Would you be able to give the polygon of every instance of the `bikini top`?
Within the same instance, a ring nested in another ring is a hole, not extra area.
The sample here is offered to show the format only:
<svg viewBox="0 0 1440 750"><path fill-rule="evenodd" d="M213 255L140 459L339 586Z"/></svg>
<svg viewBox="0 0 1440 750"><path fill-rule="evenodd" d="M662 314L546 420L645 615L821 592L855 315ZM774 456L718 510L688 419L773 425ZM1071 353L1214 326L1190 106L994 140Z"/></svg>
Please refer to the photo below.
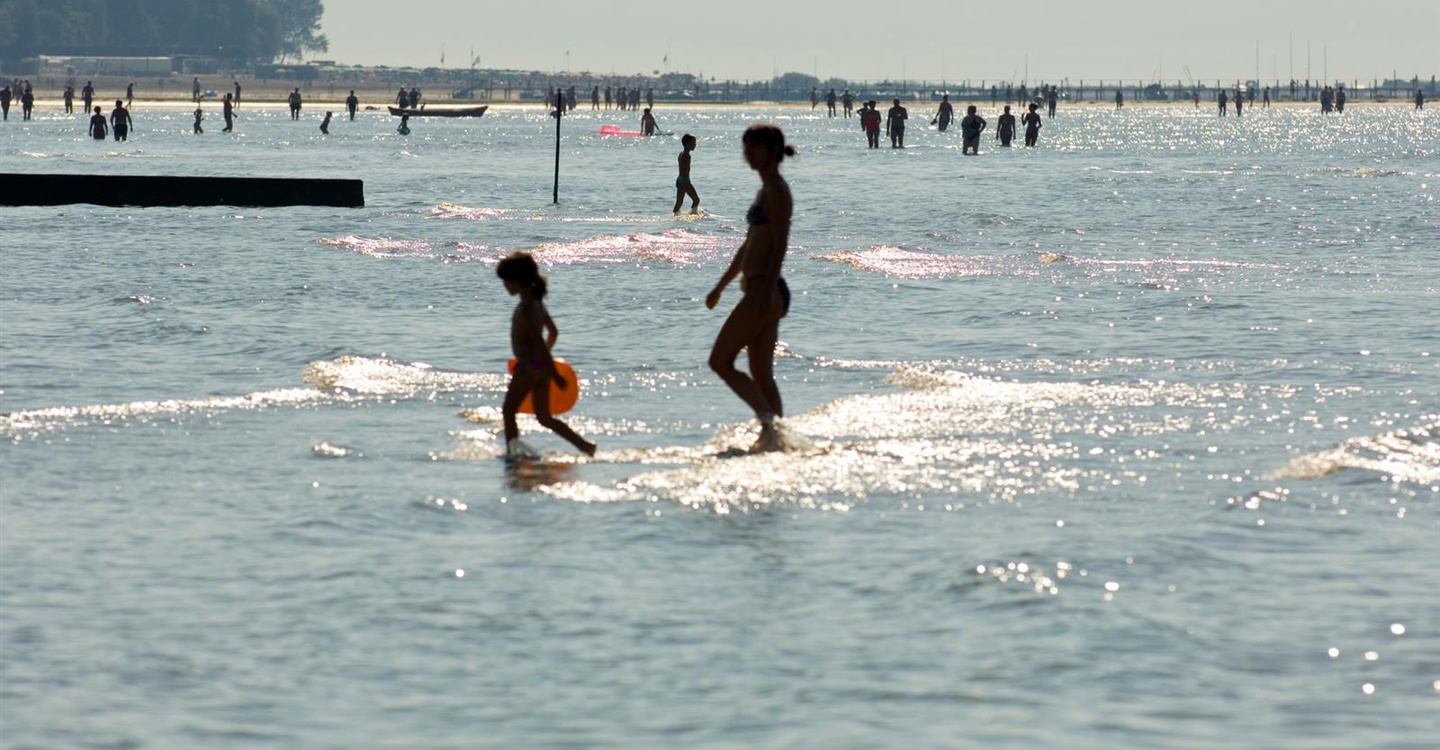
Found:
<svg viewBox="0 0 1440 750"><path fill-rule="evenodd" d="M763 225L768 223L768 217L765 212L764 203L764 198L765 192L763 188L757 193L754 201L747 211L746 216L747 223L751 226Z"/></svg>

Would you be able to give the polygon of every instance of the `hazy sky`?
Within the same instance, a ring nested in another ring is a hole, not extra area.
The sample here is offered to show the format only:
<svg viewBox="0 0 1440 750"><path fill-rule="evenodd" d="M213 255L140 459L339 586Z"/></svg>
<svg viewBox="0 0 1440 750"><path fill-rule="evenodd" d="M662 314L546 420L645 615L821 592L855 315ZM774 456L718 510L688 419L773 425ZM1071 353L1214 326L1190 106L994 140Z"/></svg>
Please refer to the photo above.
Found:
<svg viewBox="0 0 1440 750"><path fill-rule="evenodd" d="M717 2L635 2L631 0L326 0L322 26L330 41L329 53L314 56L350 64L435 67L444 53L446 67L467 67L472 49L483 67L627 74L672 70L722 78L761 79L791 71L861 80L905 77L932 80L1024 78L1034 81L1068 79L1221 80L1291 78L1367 80L1380 77L1440 74L1440 0L1203 0L1011 0L1007 2L945 0L721 0Z"/></svg>

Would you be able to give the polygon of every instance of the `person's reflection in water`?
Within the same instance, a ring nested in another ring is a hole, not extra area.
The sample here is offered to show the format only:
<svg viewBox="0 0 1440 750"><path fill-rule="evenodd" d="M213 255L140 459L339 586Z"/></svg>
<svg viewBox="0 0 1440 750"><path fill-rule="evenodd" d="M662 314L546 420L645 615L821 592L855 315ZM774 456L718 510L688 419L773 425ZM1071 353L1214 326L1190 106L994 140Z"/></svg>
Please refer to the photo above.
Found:
<svg viewBox="0 0 1440 750"><path fill-rule="evenodd" d="M506 461L506 486L514 491L530 493L543 486L573 481L574 477L575 464L567 462L549 462L537 459L513 458Z"/></svg>

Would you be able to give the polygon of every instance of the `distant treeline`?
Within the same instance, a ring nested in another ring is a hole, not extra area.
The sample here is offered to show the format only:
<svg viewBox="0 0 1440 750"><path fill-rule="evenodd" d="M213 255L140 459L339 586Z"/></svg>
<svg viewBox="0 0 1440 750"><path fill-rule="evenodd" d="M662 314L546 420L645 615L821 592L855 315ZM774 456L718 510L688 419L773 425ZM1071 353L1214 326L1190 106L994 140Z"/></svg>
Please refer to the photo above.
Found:
<svg viewBox="0 0 1440 750"><path fill-rule="evenodd" d="M13 59L42 55L106 55L188 53L241 61L269 61L310 51L326 51L329 42L318 31L323 8L321 0L0 0L0 58Z"/></svg>

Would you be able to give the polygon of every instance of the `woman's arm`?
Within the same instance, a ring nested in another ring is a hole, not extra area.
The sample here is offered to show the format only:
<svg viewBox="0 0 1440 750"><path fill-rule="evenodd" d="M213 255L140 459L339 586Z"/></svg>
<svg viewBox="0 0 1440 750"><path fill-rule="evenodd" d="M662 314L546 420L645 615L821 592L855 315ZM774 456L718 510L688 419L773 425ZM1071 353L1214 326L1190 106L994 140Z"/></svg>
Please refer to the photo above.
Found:
<svg viewBox="0 0 1440 750"><path fill-rule="evenodd" d="M718 303L723 291L734 279L740 273L749 244L748 237L737 250L728 267L713 289L707 296L705 301L708 309L713 309Z"/></svg>

